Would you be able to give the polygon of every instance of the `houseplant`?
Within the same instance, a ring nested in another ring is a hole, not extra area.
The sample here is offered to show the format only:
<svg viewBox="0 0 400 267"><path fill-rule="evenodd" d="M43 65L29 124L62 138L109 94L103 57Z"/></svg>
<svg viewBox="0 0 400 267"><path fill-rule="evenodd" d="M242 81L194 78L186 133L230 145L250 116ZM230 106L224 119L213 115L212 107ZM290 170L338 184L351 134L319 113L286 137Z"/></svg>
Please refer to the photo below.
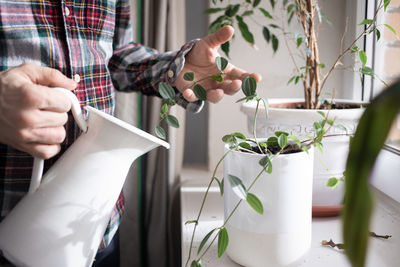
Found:
<svg viewBox="0 0 400 267"><path fill-rule="evenodd" d="M320 97L328 79L334 70L340 66L343 58L350 53L358 56L361 66L353 69L363 75L368 75L378 78L367 64L366 53L357 46L357 42L367 34L375 34L379 40L381 34L380 30L385 27L396 34L395 30L388 24L378 25L376 21L377 14L386 9L390 2L389 0L380 0L373 18L363 20L359 25L365 29L346 48L343 42L347 27L341 41L341 48L335 61L323 75L322 73L325 65L319 58L317 31L324 17L320 10L317 0L296 0L270 1L272 9L283 9L278 18L273 17L273 13L260 6L260 0L226 1L220 1L212 0L213 4L219 4L215 7L208 9L206 13L214 13L219 15L210 25L211 32L226 24L237 26L245 40L253 46L255 45L253 33L255 29L250 29L246 21L258 12L265 17L265 21L256 20L265 39L270 44L275 52L278 48L280 43L284 43L290 54L295 70L287 84L302 83L304 92L304 100L280 99L270 99L269 118L265 121L263 114L259 114L259 120L257 134L267 136L278 130L304 136L309 134L313 127L314 120L317 114L308 109L323 109L329 101L324 101ZM347 103L344 110L340 110L339 100L335 100L330 113L336 120L340 128L332 128L331 137L326 139L321 145L325 147L323 154L316 150L314 169L314 192L313 201L315 214L322 215L332 215L340 212L343 193L343 184L338 184L339 178L343 175L348 149L348 135L352 135L363 110L358 107L367 103L353 103L350 110ZM242 111L247 114L250 132L252 129L252 120L256 103L249 102L242 105ZM288 25L297 20L302 29L302 33L288 33ZM229 54L230 43L225 43L222 48L225 53ZM325 186L327 183L337 188L333 191ZM292 43L299 49L294 51ZM286 15L288 20L281 20ZM287 109L288 106L296 109Z"/></svg>
<svg viewBox="0 0 400 267"><path fill-rule="evenodd" d="M369 233L369 225L373 203L368 184L369 177L377 157L388 135L391 126L400 109L400 81L398 81L386 89L369 104L361 118L354 137L351 142L349 155L347 160L346 171L346 187L345 204L343 214L343 232L345 251L353 267L363 267L365 263Z"/></svg>
<svg viewBox="0 0 400 267"><path fill-rule="evenodd" d="M318 121L314 124L315 134L302 142L296 137L282 131L277 131L267 139L258 139L254 130L252 139L238 132L226 135L221 139L225 144L225 153L215 168L205 194L197 217L186 223L193 226L192 239L185 266L202 266L201 261L203 257L208 251L214 241L218 238L218 253L219 257L227 250L232 259L242 264L260 266L267 262L276 266L285 266L292 263L302 257L309 248L311 243L311 201L313 158L313 150L308 151L311 146L318 146L330 128L334 126L334 121L329 118L327 113L320 112ZM197 251L197 255L193 255L193 241L210 187L214 182L218 184L225 201L225 221L220 227L211 230L203 239ZM242 81L242 90L245 96L241 100L246 102L254 100L257 104L253 121L255 130L260 103L264 103L266 115L268 105L266 100L257 95L255 78L245 77ZM224 70L228 63L226 59L217 56L216 64L220 72L203 78L198 81L194 81L193 73L185 73L183 78L193 82L192 86L196 95L199 99L206 100L204 88L198 82L205 79L213 79L219 81L225 76ZM171 123L174 119L168 113L169 107L175 104L173 88L165 83L161 83L159 87L160 94L165 100L160 114L161 120L166 120L169 125L177 127L179 123ZM216 177L217 171L224 161L225 167L224 179ZM157 126L156 133L161 137L165 137L161 126ZM251 246L257 239L264 243L249 250ZM277 247L266 254L264 249L268 246ZM272 173L273 164L278 167ZM245 201L249 205L240 205ZM280 230L285 227L285 234Z"/></svg>

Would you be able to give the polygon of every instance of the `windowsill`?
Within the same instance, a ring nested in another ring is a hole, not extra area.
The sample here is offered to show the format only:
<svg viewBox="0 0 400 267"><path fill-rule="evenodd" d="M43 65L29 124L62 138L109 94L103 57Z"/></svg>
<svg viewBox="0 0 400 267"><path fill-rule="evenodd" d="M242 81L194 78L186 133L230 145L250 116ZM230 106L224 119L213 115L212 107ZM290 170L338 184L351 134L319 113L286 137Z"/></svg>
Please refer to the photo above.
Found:
<svg viewBox="0 0 400 267"><path fill-rule="evenodd" d="M397 266L400 261L400 226L400 203L378 190L374 190L375 196L375 208L371 225L371 230L378 234L386 235L386 234L394 236L387 240L382 240L375 238L371 238L370 247L366 266L374 267L372 266L388 267ZM343 242L341 227L342 223L340 217L332 217L330 218L314 218L312 225L312 245L309 251L297 266L305 266L309 267L318 266L332 267L343 266L343 267L350 266L344 253L341 251L320 245L320 241L331 239L338 243ZM193 224L184 225L186 221L195 219L201 203L207 185L212 174L208 170L201 169L184 169L182 173L181 202L182 252L182 265L183 267L187 258ZM204 211L199 223L194 241L194 251L196 251L203 237L212 229L221 225L223 221L223 198L220 196L218 187L215 185L211 188L209 197L205 204ZM220 258L217 257L217 245L216 242L208 252L203 260L203 266L240 266L235 263L225 254ZM382 175L381 179L375 179L372 181L386 180ZM380 171L380 167L377 165L376 171ZM380 161L386 160L380 156ZM379 185L386 182L374 183ZM400 188L398 185L394 189Z"/></svg>

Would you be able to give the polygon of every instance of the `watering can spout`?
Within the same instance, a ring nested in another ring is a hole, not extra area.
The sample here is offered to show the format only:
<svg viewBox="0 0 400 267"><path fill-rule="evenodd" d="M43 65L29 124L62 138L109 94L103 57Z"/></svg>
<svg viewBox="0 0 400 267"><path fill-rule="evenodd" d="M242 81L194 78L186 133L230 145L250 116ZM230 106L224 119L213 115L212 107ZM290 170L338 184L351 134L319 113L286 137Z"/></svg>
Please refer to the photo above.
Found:
<svg viewBox="0 0 400 267"><path fill-rule="evenodd" d="M90 107L84 107L88 112L88 121L83 119L78 101L73 93L65 89L57 89L66 93L72 102L72 112L77 123L83 133L46 173L42 178L43 159L35 158L31 185L28 193L7 216L0 224L0 250L7 259L17 266L42 267L87 267L91 266L98 247L105 231L113 209L122 189L126 176L133 161L142 155L159 146L170 148L169 144L147 133L112 116Z"/></svg>

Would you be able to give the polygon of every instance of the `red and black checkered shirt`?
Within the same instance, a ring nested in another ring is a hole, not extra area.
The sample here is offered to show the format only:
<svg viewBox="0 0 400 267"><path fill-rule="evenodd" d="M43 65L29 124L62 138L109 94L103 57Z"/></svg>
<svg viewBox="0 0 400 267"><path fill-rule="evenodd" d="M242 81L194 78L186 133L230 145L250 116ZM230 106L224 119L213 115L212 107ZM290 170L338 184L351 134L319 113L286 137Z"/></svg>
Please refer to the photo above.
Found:
<svg viewBox="0 0 400 267"><path fill-rule="evenodd" d="M110 114L114 112L114 88L121 91L138 91L150 95L157 95L157 86L160 81L172 82L183 68L185 54L192 48L193 42L187 44L178 51L161 54L147 47L132 42L132 34L129 22L130 10L128 0L14 0L12 1L0 1L0 71L6 70L27 62L34 62L40 65L57 69L69 77L80 77L79 85L74 91L82 106L89 105ZM33 160L32 156L0 143L0 220L8 213L27 192L29 186ZM108 244L117 229L124 207L122 193L113 213L101 247ZM62 146L62 152L77 138L78 130L71 118L66 125L67 137ZM45 168L49 168L58 156L45 162Z"/></svg>

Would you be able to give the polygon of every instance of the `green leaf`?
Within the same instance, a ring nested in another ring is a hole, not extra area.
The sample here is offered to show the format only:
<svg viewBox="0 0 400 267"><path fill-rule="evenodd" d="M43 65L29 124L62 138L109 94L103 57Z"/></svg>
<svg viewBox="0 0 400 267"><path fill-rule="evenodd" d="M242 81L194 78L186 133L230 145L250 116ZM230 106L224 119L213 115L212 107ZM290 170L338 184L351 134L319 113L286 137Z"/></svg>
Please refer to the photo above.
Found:
<svg viewBox="0 0 400 267"><path fill-rule="evenodd" d="M248 150L252 150L252 148L250 144L246 142L242 142L238 144L240 145L239 146L243 148Z"/></svg>
<svg viewBox="0 0 400 267"><path fill-rule="evenodd" d="M230 46L230 42L228 41L224 43L221 45L222 52L223 51L228 58L229 58Z"/></svg>
<svg viewBox="0 0 400 267"><path fill-rule="evenodd" d="M184 80L189 81L193 81L194 79L194 73L192 72L188 72L184 73L184 77L183 75Z"/></svg>
<svg viewBox="0 0 400 267"><path fill-rule="evenodd" d="M216 177L213 178L217 181L217 182L219 186L221 196L223 196L224 190L224 180L223 178L220 182L219 179Z"/></svg>
<svg viewBox="0 0 400 267"><path fill-rule="evenodd" d="M286 147L287 143L287 135L282 134L282 136L281 134L278 138L278 144L283 150Z"/></svg>
<svg viewBox="0 0 400 267"><path fill-rule="evenodd" d="M228 178L233 191L238 197L244 200L246 199L246 195L247 195L246 189L240 178L236 177L237 176L229 175L228 173Z"/></svg>
<svg viewBox="0 0 400 267"><path fill-rule="evenodd" d="M275 146L279 146L278 142L278 138L276 137L269 137L267 140L267 145L270 146L274 147Z"/></svg>
<svg viewBox="0 0 400 267"><path fill-rule="evenodd" d="M327 186L333 189L334 189L335 187L336 189L339 184L339 180L335 177L333 177L329 179L328 180L326 184L326 186Z"/></svg>
<svg viewBox="0 0 400 267"><path fill-rule="evenodd" d="M340 124L338 125L334 125L333 127L341 130L347 133L345 134L348 134L348 131L346 127Z"/></svg>
<svg viewBox="0 0 400 267"><path fill-rule="evenodd" d="M169 115L166 117L166 121L168 125L175 128L179 128L180 127L178 119L174 116L173 115Z"/></svg>
<svg viewBox="0 0 400 267"><path fill-rule="evenodd" d="M342 213L344 222L343 229L343 236L346 248L346 253L352 266L364 266L367 253L370 227L370 221L373 205L369 182L370 175L377 158L387 138L390 129L399 111L400 105L400 82L397 82L384 90L368 104L359 122L354 137L351 142L346 167L346 177L345 181L346 189L345 205Z"/></svg>
<svg viewBox="0 0 400 267"><path fill-rule="evenodd" d="M191 267L202 267L200 260L199 261L193 260L191 263Z"/></svg>
<svg viewBox="0 0 400 267"><path fill-rule="evenodd" d="M378 42L381 36L381 34L379 30L377 28L376 30L377 40Z"/></svg>
<svg viewBox="0 0 400 267"><path fill-rule="evenodd" d="M260 158L259 164L263 167L265 168L266 166L266 172L270 174L272 173L272 163L268 155L266 156L261 159Z"/></svg>
<svg viewBox="0 0 400 267"><path fill-rule="evenodd" d="M374 77L374 73L373 69L372 69L369 67L364 67L360 69L360 72L365 75L367 75L373 77Z"/></svg>
<svg viewBox="0 0 400 267"><path fill-rule="evenodd" d="M225 143L231 144L232 143L236 143L236 139L235 136L231 135L233 134L229 134L224 136L223 135L222 141Z"/></svg>
<svg viewBox="0 0 400 267"><path fill-rule="evenodd" d="M229 238L228 233L225 227L221 227L221 228L218 235L218 257L220 258L223 254L225 251L227 247L229 242Z"/></svg>
<svg viewBox="0 0 400 267"><path fill-rule="evenodd" d="M263 8L259 8L259 9L264 15L266 17L270 19L273 19L272 15L266 10Z"/></svg>
<svg viewBox="0 0 400 267"><path fill-rule="evenodd" d="M261 1L262 0L254 0L253 5L253 7L257 7Z"/></svg>
<svg viewBox="0 0 400 267"><path fill-rule="evenodd" d="M301 148L301 142L298 137L294 136L288 136L289 139L295 142L298 147Z"/></svg>
<svg viewBox="0 0 400 267"><path fill-rule="evenodd" d="M374 23L374 20L370 19L365 19L358 25L365 25Z"/></svg>
<svg viewBox="0 0 400 267"><path fill-rule="evenodd" d="M246 76L242 81L242 90L245 96L247 97L254 96L256 92L257 84L257 83L254 77L250 76Z"/></svg>
<svg viewBox="0 0 400 267"><path fill-rule="evenodd" d="M275 53L278 49L279 45L279 41L277 37L273 34L272 35L272 44L273 50Z"/></svg>
<svg viewBox="0 0 400 267"><path fill-rule="evenodd" d="M166 138L166 134L164 129L160 126L156 126L155 131L156 135L160 138L165 140Z"/></svg>
<svg viewBox="0 0 400 267"><path fill-rule="evenodd" d="M244 98L241 98L234 103L237 103L241 102L248 99L247 98L247 97L242 97Z"/></svg>
<svg viewBox="0 0 400 267"><path fill-rule="evenodd" d="M216 81L221 82L223 81L223 77L220 75L212 75L211 78Z"/></svg>
<svg viewBox="0 0 400 267"><path fill-rule="evenodd" d="M324 119L326 116L326 114L322 111L317 111L318 115L319 113Z"/></svg>
<svg viewBox="0 0 400 267"><path fill-rule="evenodd" d="M287 5L288 1L289 0L283 0L283 2L282 2L284 7Z"/></svg>
<svg viewBox="0 0 400 267"><path fill-rule="evenodd" d="M276 131L274 132L275 136L279 137L280 135L284 135L289 136L289 133L282 131Z"/></svg>
<svg viewBox="0 0 400 267"><path fill-rule="evenodd" d="M295 12L291 12L291 13L288 19L288 24L290 25L291 22L294 16Z"/></svg>
<svg viewBox="0 0 400 267"><path fill-rule="evenodd" d="M239 132L236 132L232 134L233 136L237 138L242 140L246 140L246 136L243 134Z"/></svg>
<svg viewBox="0 0 400 267"><path fill-rule="evenodd" d="M207 10L203 13L207 14L210 14L217 13L221 11L225 10L225 8L208 8L210 9L205 9Z"/></svg>
<svg viewBox="0 0 400 267"><path fill-rule="evenodd" d="M300 148L305 152L308 153L308 147L306 146L304 146Z"/></svg>
<svg viewBox="0 0 400 267"><path fill-rule="evenodd" d="M391 1L392 0L384 0L384 10L386 13L386 10L389 5Z"/></svg>
<svg viewBox="0 0 400 267"><path fill-rule="evenodd" d="M159 85L159 92L162 98L165 99L169 99L174 100L175 98L175 92L173 88L168 84L164 82L160 82Z"/></svg>
<svg viewBox="0 0 400 267"><path fill-rule="evenodd" d="M269 24L270 27L275 28L275 29L280 28L278 25L274 24Z"/></svg>
<svg viewBox="0 0 400 267"><path fill-rule="evenodd" d="M332 119L327 119L326 122L331 126L333 126L334 123Z"/></svg>
<svg viewBox="0 0 400 267"><path fill-rule="evenodd" d="M351 51L353 53L358 52L360 50L358 46L354 46Z"/></svg>
<svg viewBox="0 0 400 267"><path fill-rule="evenodd" d="M275 6L276 0L270 0L270 3L273 9Z"/></svg>
<svg viewBox="0 0 400 267"><path fill-rule="evenodd" d="M267 144L263 142L260 142L259 145L261 148L265 150L266 148L267 150Z"/></svg>
<svg viewBox="0 0 400 267"><path fill-rule="evenodd" d="M362 50L360 50L359 53L359 57L362 63L363 67L365 67L367 61L367 57L364 51Z"/></svg>
<svg viewBox="0 0 400 267"><path fill-rule="evenodd" d="M226 16L231 17L235 16L239 10L240 6L240 4L235 4L237 5L228 5L227 10L226 8L225 14Z"/></svg>
<svg viewBox="0 0 400 267"><path fill-rule="evenodd" d="M169 110L169 107L167 103L164 103L161 108L162 113L166 114Z"/></svg>
<svg viewBox="0 0 400 267"><path fill-rule="evenodd" d="M211 236L218 228L214 228L216 229L211 230L203 239L201 242L199 247L198 250L197 254L199 254L202 249L207 242L208 240Z"/></svg>
<svg viewBox="0 0 400 267"><path fill-rule="evenodd" d="M323 147L322 143L318 142L316 142L315 141L314 146L318 148L321 153L323 152Z"/></svg>
<svg viewBox="0 0 400 267"><path fill-rule="evenodd" d="M249 31L247 24L244 22L242 17L240 16L236 16L236 18L238 22L239 29L243 37L246 41L252 45L254 45L254 38L253 34Z"/></svg>
<svg viewBox="0 0 400 267"><path fill-rule="evenodd" d="M247 203L258 213L262 215L264 214L264 211L263 206L261 202L256 195L252 194L253 193L248 193L246 199Z"/></svg>
<svg viewBox="0 0 400 267"><path fill-rule="evenodd" d="M391 32L395 35L397 35L397 34L394 28L387 24L383 24L391 31L393 31Z"/></svg>
<svg viewBox="0 0 400 267"><path fill-rule="evenodd" d="M215 62L216 60L216 64L219 70L222 71L226 68L228 64L228 60L222 57L216 57Z"/></svg>
<svg viewBox="0 0 400 267"><path fill-rule="evenodd" d="M191 221L187 221L186 220L185 225L192 224L196 224L197 226L198 222L197 220L189 220Z"/></svg>
<svg viewBox="0 0 400 267"><path fill-rule="evenodd" d="M247 11L243 12L241 16L243 17L246 16L252 15L254 12L251 10L245 10Z"/></svg>
<svg viewBox="0 0 400 267"><path fill-rule="evenodd" d="M298 37L296 40L297 44L297 48L300 47L301 43L302 45L303 39L302 37Z"/></svg>
<svg viewBox="0 0 400 267"><path fill-rule="evenodd" d="M301 77L302 76L296 76L295 80L295 84L297 84L299 81Z"/></svg>
<svg viewBox="0 0 400 267"><path fill-rule="evenodd" d="M313 125L314 129L317 131L321 129L322 129L322 127L320 123L318 122L314 122Z"/></svg>
<svg viewBox="0 0 400 267"><path fill-rule="evenodd" d="M264 38L267 42L268 44L271 38L271 35L269 30L268 28L264 26L263 29L263 34Z"/></svg>
<svg viewBox="0 0 400 267"><path fill-rule="evenodd" d="M288 5L286 9L287 11L287 13L291 13L293 9L293 7L294 9L296 5L294 3L289 5Z"/></svg>
<svg viewBox="0 0 400 267"><path fill-rule="evenodd" d="M207 99L207 95L206 91L200 84L196 84L194 87L194 92L197 98L201 100L206 101Z"/></svg>
<svg viewBox="0 0 400 267"><path fill-rule="evenodd" d="M294 77L291 77L287 83L288 86L296 77L297 76L292 76Z"/></svg>

